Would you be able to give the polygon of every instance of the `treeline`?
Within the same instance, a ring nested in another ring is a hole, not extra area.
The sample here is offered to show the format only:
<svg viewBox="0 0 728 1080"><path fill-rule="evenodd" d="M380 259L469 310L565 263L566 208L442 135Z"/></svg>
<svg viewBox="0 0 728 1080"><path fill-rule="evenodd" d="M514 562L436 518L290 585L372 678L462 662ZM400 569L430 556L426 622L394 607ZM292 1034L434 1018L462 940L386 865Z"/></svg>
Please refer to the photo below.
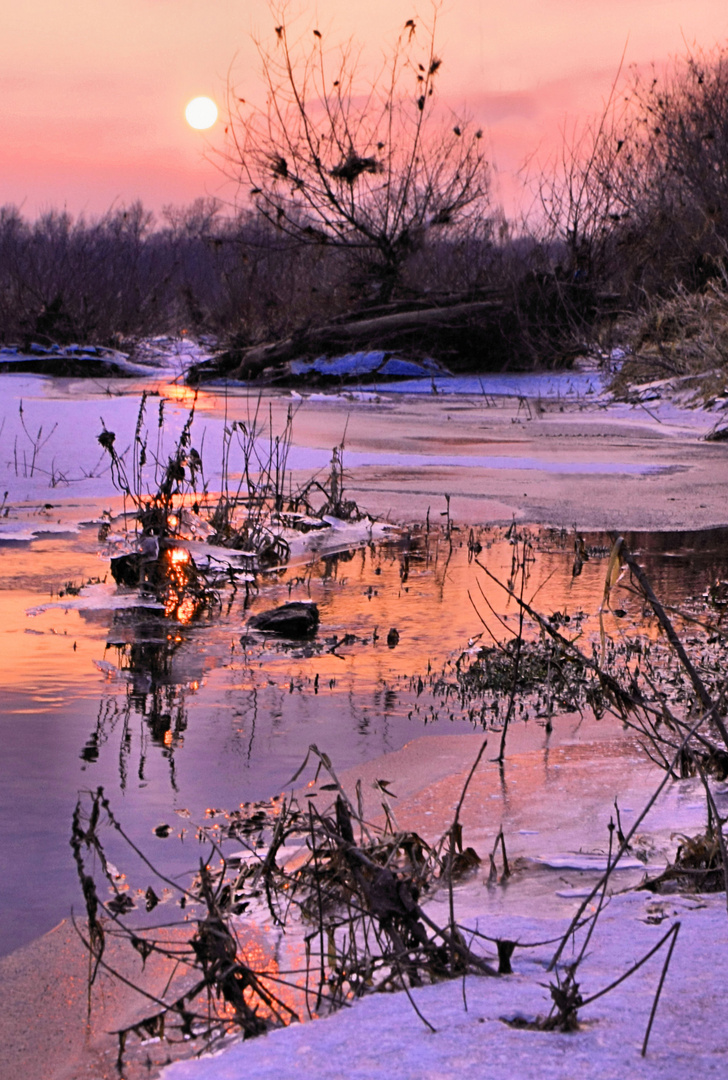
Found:
<svg viewBox="0 0 728 1080"><path fill-rule="evenodd" d="M159 221L139 203L114 209L95 219L52 210L29 222L14 206L0 207L0 342L85 342L110 345L140 335L173 332L208 333L251 343L288 334L311 321L330 318L370 299L370 285L358 264L347 258L347 251L322 245L303 246L251 211L232 216L215 200L199 200L187 208L166 210ZM412 257L398 289L399 297L474 289L493 280L495 249L487 226Z"/></svg>
<svg viewBox="0 0 728 1080"><path fill-rule="evenodd" d="M713 319L716 299L724 304L728 249L728 52L721 48L682 59L663 75L633 76L615 93L605 112L587 125L536 180L536 206L516 228L492 208L455 226L410 229L383 299L381 266L362 258L361 245L329 242L321 230L307 240L306 228L276 227L276 214L254 207L232 215L212 200L199 200L186 209L168 210L157 220L139 204L113 209L95 220L53 210L30 222L14 207L0 208L0 343L80 343L122 345L137 336L170 333L209 334L237 349L304 335L312 328L373 313L486 299L500 344L489 361L500 366L511 345L512 360L523 366L562 361L592 342L608 343L615 324L646 310L639 334L665 335L654 305L669 302L673 335L680 330L674 299L710 293ZM359 172L345 176L348 198L355 202ZM281 162L272 181L280 184Z"/></svg>
<svg viewBox="0 0 728 1080"><path fill-rule="evenodd" d="M159 221L139 203L114 209L95 220L52 210L29 222L13 207L0 208L0 340L4 343L18 342L119 344L142 335L180 332L234 335L254 341L262 334L285 332L310 310L312 295L325 305L340 287L325 262L297 249L250 214L230 218L214 201L200 200L186 209L166 211Z"/></svg>
<svg viewBox="0 0 728 1080"><path fill-rule="evenodd" d="M0 208L0 344L86 344L131 348L138 337L160 334L210 335L233 355L254 345L288 339L305 343L307 333L320 326L412 308L449 307L455 301L488 301L488 357L477 349L483 329L480 321L462 324L445 340L431 327L408 348L406 341L397 343L401 351L419 355L432 351L456 367L532 366L556 362L575 351L574 343L592 320L592 292L584 284L572 286L542 268L553 263L540 241L526 235L512 238L503 222L498 233L490 220L446 238L434 238L410 254L389 303L381 304L377 274L370 275L358 256L340 247L300 244L251 212L230 217L220 205L206 199L186 208L167 211L159 221L138 203L92 219L51 211L29 222L13 207Z"/></svg>

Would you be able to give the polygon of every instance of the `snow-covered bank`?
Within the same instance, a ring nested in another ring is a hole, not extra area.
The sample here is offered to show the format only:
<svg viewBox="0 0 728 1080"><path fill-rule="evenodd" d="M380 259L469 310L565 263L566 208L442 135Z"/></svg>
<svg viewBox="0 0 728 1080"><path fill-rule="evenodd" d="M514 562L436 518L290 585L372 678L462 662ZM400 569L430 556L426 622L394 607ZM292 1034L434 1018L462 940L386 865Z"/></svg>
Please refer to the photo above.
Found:
<svg viewBox="0 0 728 1080"><path fill-rule="evenodd" d="M211 347L186 337L163 336L139 339L129 352L101 346L73 344L66 345L31 343L28 348L18 345L8 345L0 348L0 371L7 373L23 372L48 376L89 378L140 377L182 379L190 366L210 360L212 354Z"/></svg>
<svg viewBox="0 0 728 1080"><path fill-rule="evenodd" d="M437 1031L433 1035L417 1017L405 993L372 996L329 1018L291 1027L234 1046L205 1059L177 1063L162 1071L163 1080L277 1080L293 1072L325 1080L378 1080L387 1075L403 1080L435 1080L441 1078L511 1080L514 1075L530 1080L686 1080L693 1077L724 1077L728 1068L728 1043L722 1018L728 989L728 922L724 896L655 898L647 892L614 896L599 920L582 973L581 988L585 998L625 973L678 919L682 924L644 1059L640 1052L664 958L661 951L631 978L583 1010L581 1031L569 1034L516 1029L503 1022L502 1017L546 1015L550 1006L547 966L554 946L515 952L514 975L495 979L473 977L411 991L418 1008ZM563 920L505 918L488 922L488 932L532 942L557 935L566 928Z"/></svg>

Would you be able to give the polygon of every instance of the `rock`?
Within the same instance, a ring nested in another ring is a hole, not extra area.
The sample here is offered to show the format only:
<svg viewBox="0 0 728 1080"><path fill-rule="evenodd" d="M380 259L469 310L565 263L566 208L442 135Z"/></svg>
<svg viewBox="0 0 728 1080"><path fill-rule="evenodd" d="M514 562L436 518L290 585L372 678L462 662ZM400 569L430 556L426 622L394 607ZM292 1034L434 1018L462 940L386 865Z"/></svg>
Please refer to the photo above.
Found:
<svg viewBox="0 0 728 1080"><path fill-rule="evenodd" d="M112 576L117 585L133 588L140 586L142 572L142 555L138 551L112 558L110 565Z"/></svg>
<svg viewBox="0 0 728 1080"><path fill-rule="evenodd" d="M319 622L319 612L316 604L305 602L291 602L274 609L262 612L252 617L247 624L250 628L288 638L297 639L311 637L316 633Z"/></svg>

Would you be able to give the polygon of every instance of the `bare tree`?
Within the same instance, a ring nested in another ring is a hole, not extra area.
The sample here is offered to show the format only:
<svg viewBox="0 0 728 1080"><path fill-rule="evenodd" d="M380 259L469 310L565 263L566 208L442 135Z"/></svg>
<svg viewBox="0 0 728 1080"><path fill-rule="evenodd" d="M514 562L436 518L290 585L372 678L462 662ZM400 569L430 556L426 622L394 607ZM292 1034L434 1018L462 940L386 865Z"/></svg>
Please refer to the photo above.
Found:
<svg viewBox="0 0 728 1080"><path fill-rule="evenodd" d="M728 243L728 50L724 46L709 52L695 51L676 61L663 75L653 70L650 78L635 77L631 90L632 119L624 134L626 153L616 180L633 241L639 241L640 260L660 282L685 284L689 288L699 288L725 266Z"/></svg>
<svg viewBox="0 0 728 1080"><path fill-rule="evenodd" d="M275 25L270 43L258 42L266 105L252 105L230 87L228 141L223 168L239 182L241 191L271 224L301 242L345 248L364 265L381 301L390 299L409 256L422 247L430 231L452 232L474 216L482 220L488 213L489 173L481 131L462 118L444 118L436 105L435 89L442 62L434 49L438 9L434 5L430 25L414 18L407 21L376 77L368 81L363 74L360 51L351 43L340 48L328 47L318 29L311 30L292 41L289 26L280 10L272 9Z"/></svg>
<svg viewBox="0 0 728 1080"><path fill-rule="evenodd" d="M668 290L677 284L696 289L725 268L728 241L728 50L722 47L710 52L694 51L661 71L654 69L646 76L635 70L618 93L616 80L602 116L586 124L571 140L565 137L560 159L542 173L538 186L538 203L548 236L564 251L570 279L581 273L601 282L614 281L626 294Z"/></svg>
<svg viewBox="0 0 728 1080"><path fill-rule="evenodd" d="M560 148L547 166L538 168L535 181L536 193L536 231L546 250L550 250L558 261L563 280L571 283L608 277L613 268L615 224L619 222L625 210L622 194L614 180L620 169L620 158L625 142L623 129L629 108L618 92L624 58L624 53L608 96L600 115L563 127Z"/></svg>

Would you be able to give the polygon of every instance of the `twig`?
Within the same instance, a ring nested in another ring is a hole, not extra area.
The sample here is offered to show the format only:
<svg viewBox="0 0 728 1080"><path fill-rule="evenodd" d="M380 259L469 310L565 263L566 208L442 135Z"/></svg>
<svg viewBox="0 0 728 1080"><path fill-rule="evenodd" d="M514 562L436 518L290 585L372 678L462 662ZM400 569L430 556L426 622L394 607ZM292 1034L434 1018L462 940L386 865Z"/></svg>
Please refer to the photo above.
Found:
<svg viewBox="0 0 728 1080"><path fill-rule="evenodd" d="M658 620L682 664L704 709L712 713L712 718L716 725L727 748L728 746L728 730L719 711L689 658L684 647L662 605L656 596L645 573L623 543L621 555L638 581Z"/></svg>
<svg viewBox="0 0 728 1080"><path fill-rule="evenodd" d="M648 1042L661 993L681 924L677 922L670 932L673 936L662 971L653 1004L641 1052L642 1057L646 1056Z"/></svg>
<svg viewBox="0 0 728 1080"><path fill-rule="evenodd" d="M724 882L724 886L726 894L726 906L728 910L728 861L725 840L722 827L723 823L716 806L713 795L711 791L707 777L701 764L696 757L695 763L705 790L709 807L713 817L714 824L714 830L716 834L721 854Z"/></svg>
<svg viewBox="0 0 728 1080"><path fill-rule="evenodd" d="M613 861L609 863L607 869L585 899L581 903L550 963L547 970L553 970L559 959L571 935L575 930L584 912L595 896L602 888L623 855L628 849L632 838L643 821L672 777L670 772L667 772L653 794L637 817L631 829L619 847ZM673 761L673 769L680 754L704 719L701 717L685 737L678 750Z"/></svg>

